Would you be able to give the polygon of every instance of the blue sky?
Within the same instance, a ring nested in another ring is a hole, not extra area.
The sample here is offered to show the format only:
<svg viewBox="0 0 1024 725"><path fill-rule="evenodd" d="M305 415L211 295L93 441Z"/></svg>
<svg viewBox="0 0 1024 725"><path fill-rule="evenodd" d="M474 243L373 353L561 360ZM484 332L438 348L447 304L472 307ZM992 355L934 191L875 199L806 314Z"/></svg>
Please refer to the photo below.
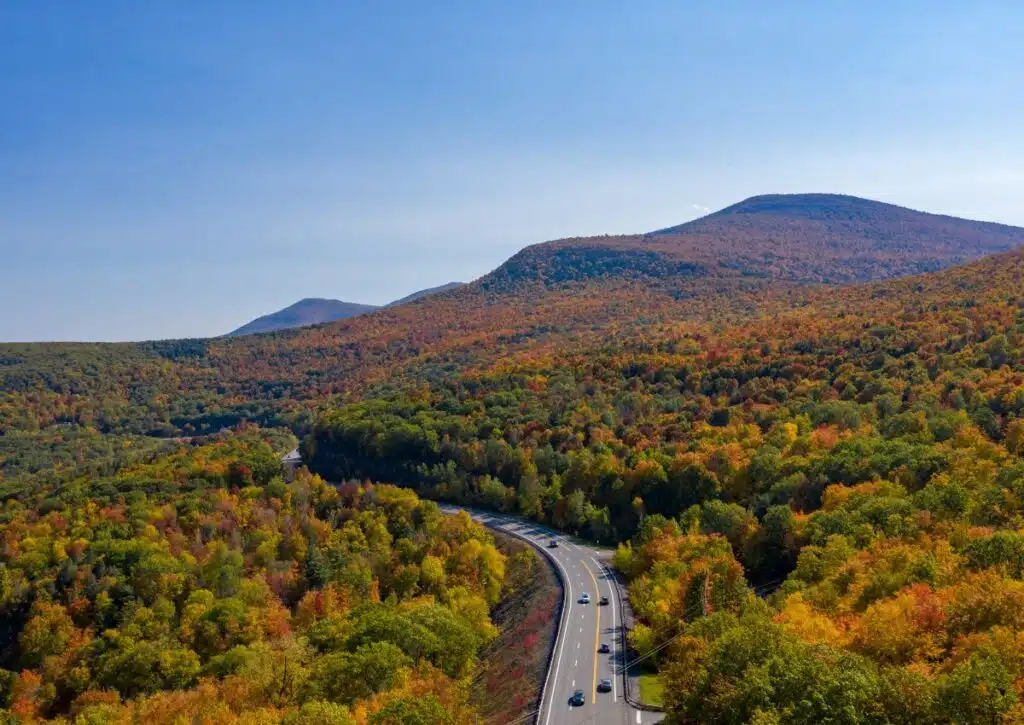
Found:
<svg viewBox="0 0 1024 725"><path fill-rule="evenodd" d="M479 277L527 244L563 236L642 231L669 226L758 193L808 191L852 193L932 211L1024 225L1024 43L1024 6L1017 2L865 1L855 3L614 1L262 2L145 3L13 0L0 6L0 340L118 340L219 334L307 295L381 304L422 287Z"/></svg>

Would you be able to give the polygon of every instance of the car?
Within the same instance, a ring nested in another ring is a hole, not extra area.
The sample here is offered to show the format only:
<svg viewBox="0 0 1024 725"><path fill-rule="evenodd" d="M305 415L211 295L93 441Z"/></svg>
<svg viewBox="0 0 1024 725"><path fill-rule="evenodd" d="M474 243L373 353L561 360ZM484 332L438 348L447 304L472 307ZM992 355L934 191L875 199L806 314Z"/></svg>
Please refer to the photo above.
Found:
<svg viewBox="0 0 1024 725"><path fill-rule="evenodd" d="M587 593L583 593L580 597L579 602L583 604L587 604L591 602L590 595Z"/></svg>
<svg viewBox="0 0 1024 725"><path fill-rule="evenodd" d="M604 606L609 604L609 600L607 596L601 596L600 599L599 604L603 606Z"/></svg>
<svg viewBox="0 0 1024 725"><path fill-rule="evenodd" d="M575 691L569 701L572 706L583 706L585 703L585 698L584 694L582 690L575 690Z"/></svg>
<svg viewBox="0 0 1024 725"><path fill-rule="evenodd" d="M602 654L606 654L610 652L610 648L608 644L602 643L598 649L598 653Z"/></svg>
<svg viewBox="0 0 1024 725"><path fill-rule="evenodd" d="M610 692L612 689L612 683L610 679L603 679L598 682L597 688L597 692Z"/></svg>
<svg viewBox="0 0 1024 725"><path fill-rule="evenodd" d="M557 540L555 539L551 539L548 544L548 548L558 548L559 545Z"/></svg>

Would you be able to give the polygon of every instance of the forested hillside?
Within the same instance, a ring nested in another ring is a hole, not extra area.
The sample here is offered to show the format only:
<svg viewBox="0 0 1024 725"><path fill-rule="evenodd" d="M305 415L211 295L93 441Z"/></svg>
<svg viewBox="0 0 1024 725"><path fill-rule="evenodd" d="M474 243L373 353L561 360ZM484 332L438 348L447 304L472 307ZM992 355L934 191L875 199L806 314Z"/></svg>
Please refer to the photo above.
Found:
<svg viewBox="0 0 1024 725"><path fill-rule="evenodd" d="M312 467L329 477L401 481L427 495L519 513L604 542L634 540L618 554L617 564L632 579L631 598L641 622L631 637L638 653L671 643L644 663L662 670L673 723L1018 722L1024 674L1024 296L1024 253L1013 252L950 271L864 286L768 294L759 303L762 315L733 324L680 320L650 326L595 349L518 355L426 388L418 384L323 415L305 446ZM753 594L777 591L764 603Z"/></svg>
<svg viewBox="0 0 1024 725"><path fill-rule="evenodd" d="M560 241L531 246L482 279L438 295L315 328L225 339L163 341L133 344L0 344L0 431L42 429L61 424L90 427L106 433L171 436L210 432L243 420L289 425L304 432L330 397L364 396L371 386L399 377L434 382L514 353L587 348L613 337L627 340L682 319L721 324L760 316L789 290L803 291L812 283L875 279L945 267L1024 243L1023 229L926 214L866 200L825 194L754 198L676 229L644 235Z"/></svg>
<svg viewBox="0 0 1024 725"><path fill-rule="evenodd" d="M487 532L464 516L447 516L411 492L387 486L331 486L305 473L293 484L282 483L277 455L258 430L250 430L125 467L114 476L86 478L5 503L0 531L0 698L19 723L57 718L74 723L276 723L320 725L403 725L414 722L460 725L473 719L466 679L476 670L478 652L497 635L488 614L502 590L506 562Z"/></svg>
<svg viewBox="0 0 1024 725"><path fill-rule="evenodd" d="M229 333L228 336L241 336L310 326L348 318L378 310L381 306L348 302L332 299L306 298L276 312L261 316ZM451 282L435 287L417 291L383 306L392 307L407 304L423 298L456 289L464 283Z"/></svg>
<svg viewBox="0 0 1024 725"><path fill-rule="evenodd" d="M0 489L5 519L0 601L5 604L6 700L18 713L76 717L89 708L123 720L162 721L216 703L233 717L306 722L406 723L407 709L425 703L466 723L467 693L459 682L492 632L488 619L504 566L484 533L466 521L445 524L418 495L511 511L621 548L617 556L639 619L632 642L666 683L670 723L1004 723L1024 719L1024 396L1024 250L1004 252L961 266L931 271L1020 244L1024 230L932 216L846 196L759 197L679 228L638 236L567 240L531 247L476 283L408 304L312 329L236 339L168 341L126 345L0 345ZM285 486L276 460L296 434L315 474ZM332 690L354 666L380 674L366 690ZM460 644L455 663L420 631L444 626ZM394 645L386 653L361 649L377 638ZM266 427L220 433L246 419Z"/></svg>

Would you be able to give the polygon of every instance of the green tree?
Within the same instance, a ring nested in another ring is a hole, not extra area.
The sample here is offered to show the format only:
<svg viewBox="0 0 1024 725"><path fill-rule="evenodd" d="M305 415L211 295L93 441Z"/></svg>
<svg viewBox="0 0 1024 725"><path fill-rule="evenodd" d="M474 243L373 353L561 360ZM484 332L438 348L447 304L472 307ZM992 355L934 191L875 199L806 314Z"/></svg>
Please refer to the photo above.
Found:
<svg viewBox="0 0 1024 725"><path fill-rule="evenodd" d="M939 708L951 721L960 725L996 725L1001 722L1003 714L1009 711L1017 702L1013 676L1002 663L990 657L972 655L968 660L958 665L941 681L939 691Z"/></svg>
<svg viewBox="0 0 1024 725"><path fill-rule="evenodd" d="M412 664L412 660L397 646L389 642L376 642L360 646L355 652L341 652L327 655L318 659L314 664L307 685L306 698L325 700L348 705L377 693L393 689L399 685L407 668Z"/></svg>
<svg viewBox="0 0 1024 725"><path fill-rule="evenodd" d="M424 697L404 697L391 700L379 711L371 716L370 725L456 725L453 717L433 695Z"/></svg>
<svg viewBox="0 0 1024 725"><path fill-rule="evenodd" d="M19 636L19 640L24 666L30 668L39 667L47 656L62 654L67 649L75 630L74 624L63 605L38 601L33 607L32 614Z"/></svg>
<svg viewBox="0 0 1024 725"><path fill-rule="evenodd" d="M355 725L355 721L346 707L335 703L322 701L312 701L303 704L298 711L286 715L283 721L283 725Z"/></svg>

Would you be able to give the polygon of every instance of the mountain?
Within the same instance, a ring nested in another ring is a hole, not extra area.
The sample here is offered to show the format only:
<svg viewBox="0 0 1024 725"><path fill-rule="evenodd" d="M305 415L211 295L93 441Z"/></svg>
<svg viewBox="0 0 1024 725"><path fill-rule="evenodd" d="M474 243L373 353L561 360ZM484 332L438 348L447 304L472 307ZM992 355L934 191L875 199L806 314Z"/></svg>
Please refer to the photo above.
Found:
<svg viewBox="0 0 1024 725"><path fill-rule="evenodd" d="M464 374L483 374L525 355L543 361L571 349L583 353L609 346L662 345L667 331L696 330L712 341L722 326L736 326L804 304L815 294L839 295L837 283L898 276L951 265L1024 243L1024 229L928 214L861 199L830 195L758 196L693 222L648 234L560 240L527 247L484 278L440 294L313 327L206 340L159 341L125 345L0 345L0 432L29 425L44 427L58 421L132 433L214 430L244 420L307 426L313 410L338 396L357 397L384 386L414 384L433 390Z"/></svg>
<svg viewBox="0 0 1024 725"><path fill-rule="evenodd" d="M345 319L381 309L379 306L347 302L332 299L314 298L306 298L283 309L258 318L226 335L232 337L310 326ZM383 306L392 307L404 304L432 295L455 289L464 284L459 282L452 282L437 287L421 290Z"/></svg>
<svg viewBox="0 0 1024 725"><path fill-rule="evenodd" d="M841 712L871 713L858 722L948 723L979 699L986 715L960 717L959 723L1024 722L1016 694L1024 680L1024 267L1024 248L937 272L861 284L819 285L770 282L754 296L753 314L731 318L720 314L737 292L678 303L659 319L634 295L606 294L608 306L621 309L596 340L581 341L579 328L553 346L479 340L480 353L496 350L490 361L468 359L425 386L417 376L423 358L389 374L387 383L324 406L303 445L303 458L310 469L330 481L396 481L428 497L518 515L591 540L620 545L611 563L624 576L637 625L630 635L641 653L686 637L650 664L664 688L667 722L715 725L762 722L810 725ZM592 285L563 290L563 298L579 299Z"/></svg>
<svg viewBox="0 0 1024 725"><path fill-rule="evenodd" d="M601 278L681 279L696 277L744 277L827 283L863 281L937 270L1024 244L1024 228L932 214L851 196L828 194L759 195L691 222L645 234L565 239L527 247L481 281L486 288L501 290L523 283L539 283L549 286Z"/></svg>
<svg viewBox="0 0 1024 725"><path fill-rule="evenodd" d="M439 286L418 291L400 299L390 303L385 307L392 307L409 303L421 299L425 297L450 291L462 287L466 283L458 282L451 282Z"/></svg>
<svg viewBox="0 0 1024 725"><path fill-rule="evenodd" d="M392 310L413 301L446 292L426 306L416 306L408 320L424 314L429 321L443 319L445 307L461 308L461 316L473 316L482 305L526 294L535 300L551 292L572 288L642 283L654 291L690 297L768 282L833 284L868 281L933 271L1024 245L1024 229L917 211L895 205L844 195L814 193L756 196L687 223L642 234L562 239L528 246L478 281L468 284L453 283L418 292L384 306ZM230 334L234 336L343 320L378 308L319 300L314 313L277 319L292 308L259 319ZM605 315L602 297L588 299L583 308L575 306L568 313L580 321L589 314ZM550 317L556 303L535 314ZM337 312L322 305L328 302L338 305Z"/></svg>
<svg viewBox="0 0 1024 725"><path fill-rule="evenodd" d="M694 222L650 234L557 241L528 248L479 281L430 297L313 327L242 337L118 344L0 344L0 496L4 509L2 654L11 712L145 721L206 711L223 696L264 704L266 691L246 663L269 661L273 672L303 672L311 692L329 692L347 673L315 647L295 649L286 635L370 641L384 630L397 643L371 661L411 673L400 699L380 691L357 712L386 706L398 721L418 697L443 702L451 723L473 720L451 707L458 680L429 689L435 670L460 677L474 668L482 616L501 595L503 561L512 583L526 581L533 564L489 550L486 537L384 482L396 482L425 496L513 514L618 548L612 562L629 584L637 651L652 652L670 721L730 725L737 722L1020 723L1024 595L1024 248L990 254L1020 244L1024 230L929 215L849 197L803 195L751 199ZM312 471L283 486L279 455L295 446ZM138 662L153 670L154 653L170 653L136 705ZM448 648L420 647L423 626L442 626ZM290 694L266 707L261 719L277 722L296 701ZM317 707L309 717L348 713ZM336 655L360 662L362 649Z"/></svg>
<svg viewBox="0 0 1024 725"><path fill-rule="evenodd" d="M319 298L305 298L279 311L262 316L229 333L228 336L240 336L306 326L348 318L376 310L377 306Z"/></svg>

